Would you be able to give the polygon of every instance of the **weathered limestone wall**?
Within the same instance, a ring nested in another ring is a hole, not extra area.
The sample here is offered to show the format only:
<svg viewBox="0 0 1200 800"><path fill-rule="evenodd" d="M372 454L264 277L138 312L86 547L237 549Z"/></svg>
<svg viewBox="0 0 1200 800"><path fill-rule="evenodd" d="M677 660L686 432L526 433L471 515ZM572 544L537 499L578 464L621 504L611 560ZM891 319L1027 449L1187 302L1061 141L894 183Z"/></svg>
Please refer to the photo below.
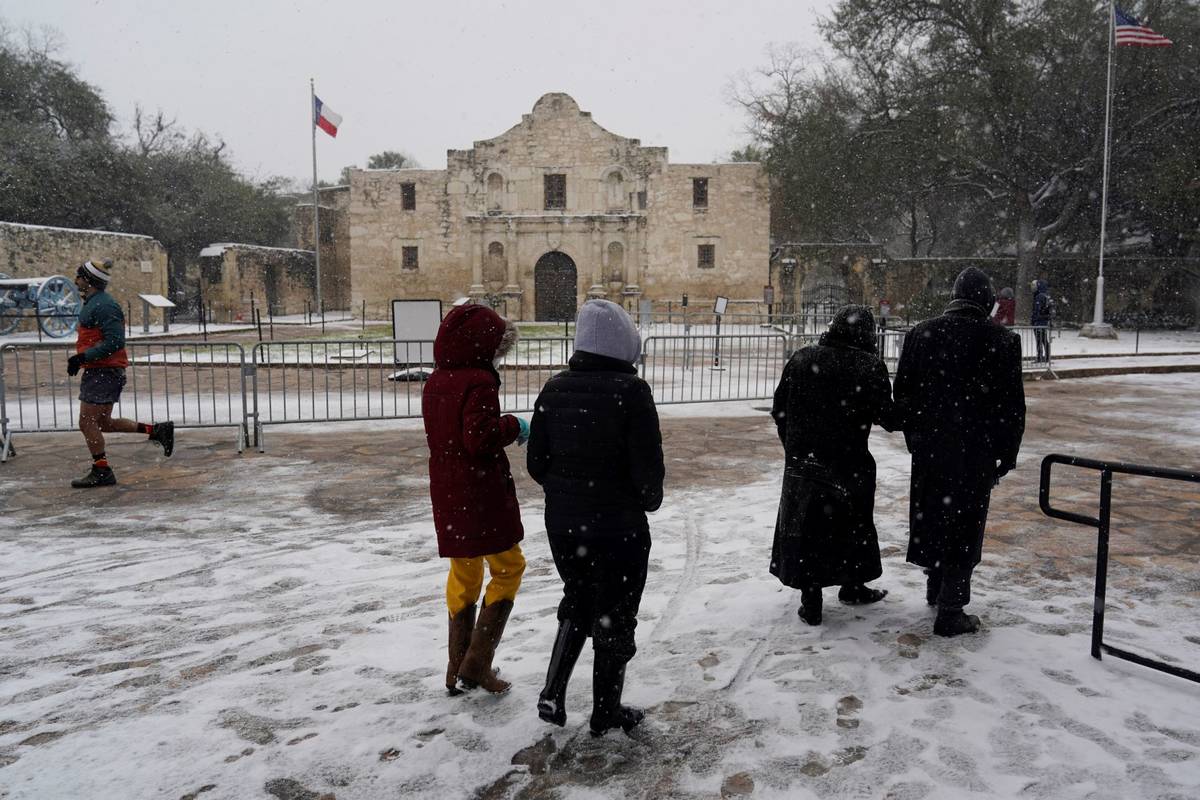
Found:
<svg viewBox="0 0 1200 800"><path fill-rule="evenodd" d="M91 230L58 228L0 222L0 272L12 277L45 277L61 275L73 281L77 267L88 259L113 260L112 279L108 290L124 309L132 308L134 323L140 324L142 317L141 303L137 294L167 294L167 254L161 244L152 237ZM152 310L151 321L161 322L161 311ZM28 328L28 323L22 323L22 329Z"/></svg>
<svg viewBox="0 0 1200 800"><path fill-rule="evenodd" d="M220 322L251 322L251 298L262 315L286 316L305 313L306 304L315 311L315 259L312 251L229 243L209 245L201 254L200 269L206 306L211 310L213 320Z"/></svg>
<svg viewBox="0 0 1200 800"><path fill-rule="evenodd" d="M349 309L351 301L351 271L352 253L350 233L350 186L322 188L319 193L320 206L318 212L321 230L320 244L321 266L321 299L327 311ZM293 219L295 238L298 248L305 250L314 250L312 203L297 204Z"/></svg>
<svg viewBox="0 0 1200 800"><path fill-rule="evenodd" d="M751 163L671 165L665 175L651 183L652 200L648 214L647 266L642 289L648 298L677 300L686 292L692 305L710 305L717 294L737 300L761 299L768 277L770 221L768 181L760 165ZM708 208L693 208L693 178L708 178ZM715 246L715 267L698 267L698 246L704 244Z"/></svg>

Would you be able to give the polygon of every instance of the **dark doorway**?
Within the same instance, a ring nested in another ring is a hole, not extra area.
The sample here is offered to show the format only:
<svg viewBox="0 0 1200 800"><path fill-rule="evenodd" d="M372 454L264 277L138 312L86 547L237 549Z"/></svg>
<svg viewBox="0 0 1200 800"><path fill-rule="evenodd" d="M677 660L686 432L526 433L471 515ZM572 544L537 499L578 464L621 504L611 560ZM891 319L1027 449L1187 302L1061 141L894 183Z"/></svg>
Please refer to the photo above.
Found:
<svg viewBox="0 0 1200 800"><path fill-rule="evenodd" d="M540 258L535 266L535 318L539 321L559 321L575 319L576 303L577 271L574 261L564 253L555 251L547 253Z"/></svg>

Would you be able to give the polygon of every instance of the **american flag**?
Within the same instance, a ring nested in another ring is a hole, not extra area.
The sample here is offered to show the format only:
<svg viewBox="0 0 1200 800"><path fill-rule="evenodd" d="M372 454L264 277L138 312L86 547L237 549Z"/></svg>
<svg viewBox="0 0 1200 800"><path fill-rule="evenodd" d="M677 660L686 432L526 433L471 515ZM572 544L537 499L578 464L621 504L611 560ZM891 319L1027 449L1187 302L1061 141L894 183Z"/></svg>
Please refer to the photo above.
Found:
<svg viewBox="0 0 1200 800"><path fill-rule="evenodd" d="M1173 44L1171 40L1157 33L1150 28L1141 24L1138 20L1118 7L1114 7L1115 19L1115 45L1120 46L1169 46Z"/></svg>

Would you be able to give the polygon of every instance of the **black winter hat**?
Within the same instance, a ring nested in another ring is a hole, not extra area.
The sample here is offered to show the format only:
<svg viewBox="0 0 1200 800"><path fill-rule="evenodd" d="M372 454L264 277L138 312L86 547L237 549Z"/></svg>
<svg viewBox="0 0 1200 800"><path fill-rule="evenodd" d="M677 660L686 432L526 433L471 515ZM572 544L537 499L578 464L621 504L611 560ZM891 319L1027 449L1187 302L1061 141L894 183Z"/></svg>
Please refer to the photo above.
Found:
<svg viewBox="0 0 1200 800"><path fill-rule="evenodd" d="M821 336L820 344L827 346L843 345L852 347L872 353L877 353L877 345L874 316L869 308L863 305L847 305L838 310L830 323L828 331Z"/></svg>
<svg viewBox="0 0 1200 800"><path fill-rule="evenodd" d="M961 272L956 278L953 289L953 306L959 307L963 304L969 304L981 310L985 313L989 313L996 301L995 293L988 275L978 268L968 267Z"/></svg>

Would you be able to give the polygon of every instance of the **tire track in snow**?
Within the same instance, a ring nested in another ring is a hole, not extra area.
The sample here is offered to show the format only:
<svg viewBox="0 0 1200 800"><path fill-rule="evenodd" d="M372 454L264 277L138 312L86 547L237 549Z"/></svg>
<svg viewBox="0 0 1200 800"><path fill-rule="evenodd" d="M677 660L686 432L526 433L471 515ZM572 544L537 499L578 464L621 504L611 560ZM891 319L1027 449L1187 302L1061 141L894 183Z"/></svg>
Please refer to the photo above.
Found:
<svg viewBox="0 0 1200 800"><path fill-rule="evenodd" d="M691 513L687 511L684 522L685 540L685 561L682 574L675 591L650 635L650 641L657 641L676 619L687 595L694 585L704 544L704 535Z"/></svg>

